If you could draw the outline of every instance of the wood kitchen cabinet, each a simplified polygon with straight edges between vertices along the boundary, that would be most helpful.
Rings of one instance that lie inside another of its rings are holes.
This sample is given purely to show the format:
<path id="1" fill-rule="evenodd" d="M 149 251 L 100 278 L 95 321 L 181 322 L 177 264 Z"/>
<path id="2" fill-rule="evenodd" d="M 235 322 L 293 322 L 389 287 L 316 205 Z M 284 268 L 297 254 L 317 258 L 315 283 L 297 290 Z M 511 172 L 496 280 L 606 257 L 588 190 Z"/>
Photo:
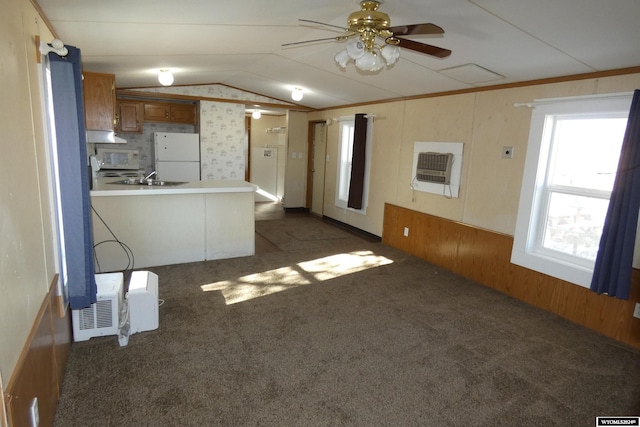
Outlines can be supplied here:
<path id="1" fill-rule="evenodd" d="M 133 132 L 142 133 L 143 129 L 143 112 L 144 104 L 140 102 L 125 100 L 120 100 L 117 102 L 116 127 L 116 131 L 123 132 Z"/>
<path id="2" fill-rule="evenodd" d="M 194 104 L 176 103 L 146 102 L 144 105 L 144 120 L 146 121 L 167 122 L 189 124 L 196 124 L 196 107 Z"/>
<path id="3" fill-rule="evenodd" d="M 87 72 L 83 72 L 83 90 L 85 114 L 85 126 L 87 130 L 98 130 L 113 131 L 115 126 L 116 106 L 115 83 L 115 75 L 111 74 Z"/>

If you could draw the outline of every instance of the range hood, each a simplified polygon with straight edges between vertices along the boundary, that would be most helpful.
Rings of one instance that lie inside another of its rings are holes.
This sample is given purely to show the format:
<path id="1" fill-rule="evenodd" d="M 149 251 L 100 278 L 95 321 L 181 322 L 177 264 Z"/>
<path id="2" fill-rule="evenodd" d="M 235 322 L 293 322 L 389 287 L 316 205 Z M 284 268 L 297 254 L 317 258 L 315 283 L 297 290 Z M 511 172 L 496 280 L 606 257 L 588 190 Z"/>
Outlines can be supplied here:
<path id="1" fill-rule="evenodd" d="M 110 131 L 86 130 L 86 142 L 89 143 L 121 143 L 119 144 L 127 143 L 127 141 L 115 135 L 116 132 Z"/>

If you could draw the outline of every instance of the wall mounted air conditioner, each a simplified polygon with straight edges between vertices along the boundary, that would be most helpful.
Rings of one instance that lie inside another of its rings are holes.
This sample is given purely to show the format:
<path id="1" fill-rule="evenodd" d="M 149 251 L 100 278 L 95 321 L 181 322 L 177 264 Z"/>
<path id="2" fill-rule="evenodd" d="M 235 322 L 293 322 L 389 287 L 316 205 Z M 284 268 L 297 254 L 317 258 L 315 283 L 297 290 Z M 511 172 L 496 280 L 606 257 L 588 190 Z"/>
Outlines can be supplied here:
<path id="1" fill-rule="evenodd" d="M 120 309 L 123 303 L 123 273 L 95 274 L 97 289 L 97 301 L 86 308 L 72 310 L 72 317 L 74 341 L 84 341 L 96 336 L 119 335 L 119 321 Z"/>
<path id="2" fill-rule="evenodd" d="M 416 179 L 421 182 L 438 183 L 448 185 L 451 181 L 451 173 L 454 156 L 452 153 L 419 152 L 416 168 Z"/>

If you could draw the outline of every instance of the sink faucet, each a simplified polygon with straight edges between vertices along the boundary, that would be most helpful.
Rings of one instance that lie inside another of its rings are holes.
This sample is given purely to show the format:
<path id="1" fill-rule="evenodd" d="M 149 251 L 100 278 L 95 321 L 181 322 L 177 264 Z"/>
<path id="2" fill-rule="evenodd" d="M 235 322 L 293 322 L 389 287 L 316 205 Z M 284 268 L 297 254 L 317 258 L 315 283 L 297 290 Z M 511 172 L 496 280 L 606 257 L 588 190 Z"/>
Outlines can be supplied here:
<path id="1" fill-rule="evenodd" d="M 146 181 L 151 177 L 156 174 L 156 171 L 155 170 L 153 171 L 144 178 L 143 179 L 142 181 Z"/>

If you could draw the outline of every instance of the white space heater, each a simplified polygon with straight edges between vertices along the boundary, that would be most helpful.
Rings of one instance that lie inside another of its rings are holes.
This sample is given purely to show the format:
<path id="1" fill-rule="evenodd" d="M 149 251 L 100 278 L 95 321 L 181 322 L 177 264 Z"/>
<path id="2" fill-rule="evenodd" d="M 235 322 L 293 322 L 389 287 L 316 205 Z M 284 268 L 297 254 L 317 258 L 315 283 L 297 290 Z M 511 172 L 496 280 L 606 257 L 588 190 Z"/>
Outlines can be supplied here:
<path id="1" fill-rule="evenodd" d="M 95 277 L 97 288 L 97 300 L 90 307 L 72 310 L 72 317 L 74 341 L 84 341 L 96 336 L 119 335 L 119 321 L 120 309 L 123 303 L 123 273 L 106 273 L 104 274 L 96 274 Z"/>

